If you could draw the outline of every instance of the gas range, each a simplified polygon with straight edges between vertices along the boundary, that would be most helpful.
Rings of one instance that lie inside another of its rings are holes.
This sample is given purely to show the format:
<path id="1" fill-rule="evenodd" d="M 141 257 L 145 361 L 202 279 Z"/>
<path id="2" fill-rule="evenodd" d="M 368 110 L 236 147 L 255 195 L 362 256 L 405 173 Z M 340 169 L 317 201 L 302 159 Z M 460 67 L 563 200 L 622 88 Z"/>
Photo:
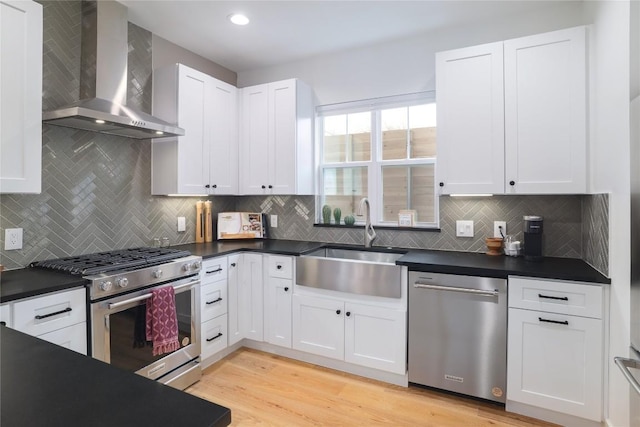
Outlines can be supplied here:
<path id="1" fill-rule="evenodd" d="M 82 276 L 91 282 L 89 289 L 89 299 L 92 301 L 169 281 L 173 281 L 198 274 L 201 267 L 201 257 L 193 256 L 187 251 L 168 248 L 153 248 L 143 247 L 103 252 L 36 262 L 30 266 L 56 270 Z"/>

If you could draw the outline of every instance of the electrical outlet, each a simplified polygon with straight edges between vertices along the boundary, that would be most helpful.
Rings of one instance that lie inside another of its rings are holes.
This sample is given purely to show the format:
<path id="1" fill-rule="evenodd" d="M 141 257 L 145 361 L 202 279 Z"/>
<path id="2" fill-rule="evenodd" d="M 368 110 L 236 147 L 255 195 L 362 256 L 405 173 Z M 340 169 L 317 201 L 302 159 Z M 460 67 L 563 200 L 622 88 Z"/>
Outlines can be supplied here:
<path id="1" fill-rule="evenodd" d="M 474 237 L 474 220 L 456 220 L 456 237 Z"/>
<path id="2" fill-rule="evenodd" d="M 273 228 L 277 228 L 278 226 L 278 216 L 276 215 L 270 215 L 270 226 Z"/>
<path id="3" fill-rule="evenodd" d="M 500 238 L 507 235 L 506 225 L 506 221 L 494 221 L 494 226 L 493 237 Z M 502 235 L 500 232 L 500 226 L 502 229 Z"/>
<path id="4" fill-rule="evenodd" d="M 17 250 L 22 249 L 23 243 L 23 228 L 15 228 L 13 229 L 5 229 L 5 245 L 4 250 Z"/>
<path id="5" fill-rule="evenodd" d="M 186 218 L 184 217 L 177 217 L 177 230 L 178 232 L 182 232 L 186 231 Z"/>

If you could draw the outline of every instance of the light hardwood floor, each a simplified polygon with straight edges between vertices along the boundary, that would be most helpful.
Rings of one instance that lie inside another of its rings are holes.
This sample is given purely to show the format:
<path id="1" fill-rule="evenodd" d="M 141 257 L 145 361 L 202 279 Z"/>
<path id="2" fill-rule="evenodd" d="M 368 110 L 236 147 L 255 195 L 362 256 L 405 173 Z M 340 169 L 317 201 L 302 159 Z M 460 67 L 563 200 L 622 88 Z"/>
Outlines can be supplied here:
<path id="1" fill-rule="evenodd" d="M 205 370 L 201 381 L 185 390 L 192 394 L 230 408 L 232 413 L 232 426 L 448 426 L 452 427 L 475 426 L 551 426 L 551 424 L 505 412 L 500 406 L 416 387 L 406 388 L 379 382 L 254 350 L 243 348 Z"/>

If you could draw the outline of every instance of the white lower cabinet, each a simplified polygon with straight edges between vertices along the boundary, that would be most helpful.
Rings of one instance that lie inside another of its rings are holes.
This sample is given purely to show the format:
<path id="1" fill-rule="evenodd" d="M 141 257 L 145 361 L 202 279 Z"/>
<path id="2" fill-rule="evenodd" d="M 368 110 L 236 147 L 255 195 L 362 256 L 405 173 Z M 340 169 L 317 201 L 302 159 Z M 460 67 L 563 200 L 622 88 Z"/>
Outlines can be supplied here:
<path id="1" fill-rule="evenodd" d="M 86 302 L 86 292 L 84 288 L 48 294 L 17 301 L 11 304 L 12 318 L 11 324 L 13 328 L 20 331 L 66 347 L 86 355 L 87 351 Z"/>
<path id="2" fill-rule="evenodd" d="M 203 260 L 200 275 L 201 282 L 200 293 L 200 314 L 201 328 L 200 332 L 201 350 L 201 359 L 205 360 L 227 347 L 228 340 L 227 333 L 228 291 L 228 261 L 226 256 Z"/>
<path id="3" fill-rule="evenodd" d="M 264 286 L 263 271 L 262 254 L 246 253 L 241 255 L 240 266 L 240 275 L 238 288 L 240 321 L 240 328 L 243 338 L 247 338 L 256 341 L 263 341 L 264 334 L 263 307 Z"/>
<path id="4" fill-rule="evenodd" d="M 364 366 L 403 375 L 406 371 L 406 311 L 348 302 L 336 299 L 304 295 L 293 295 L 293 348 L 299 350 Z"/>
<path id="5" fill-rule="evenodd" d="M 264 316 L 264 327 L 265 341 L 272 344 L 288 348 L 292 347 L 292 303 L 294 258 L 289 256 L 271 255 L 263 256 L 265 275 Z"/>
<path id="6" fill-rule="evenodd" d="M 239 297 L 240 275 L 240 264 L 241 254 L 237 254 L 228 256 L 228 345 L 230 346 L 238 342 L 243 338 L 240 326 L 240 315 L 243 306 Z"/>
<path id="7" fill-rule="evenodd" d="M 556 413 L 598 422 L 602 420 L 603 354 L 603 323 L 602 316 L 603 294 L 601 286 L 557 281 L 516 278 L 509 278 L 509 286 L 507 410 L 511 410 L 512 403 L 525 405 L 530 408 L 553 412 L 537 412 L 525 411 L 524 414 L 560 423 L 567 423 L 566 419 L 554 418 Z M 568 314 L 573 312 L 584 312 L 584 316 Z"/>
<path id="8" fill-rule="evenodd" d="M 7 303 L 0 305 L 0 323 L 5 326 L 10 327 L 12 327 L 11 305 L 10 303 Z"/>

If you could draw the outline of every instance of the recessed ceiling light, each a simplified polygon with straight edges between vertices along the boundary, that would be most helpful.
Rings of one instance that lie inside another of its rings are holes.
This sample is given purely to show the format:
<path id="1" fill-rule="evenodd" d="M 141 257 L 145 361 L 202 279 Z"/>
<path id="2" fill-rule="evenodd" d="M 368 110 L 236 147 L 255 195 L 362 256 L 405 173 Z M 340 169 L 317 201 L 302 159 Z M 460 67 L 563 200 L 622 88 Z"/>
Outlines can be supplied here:
<path id="1" fill-rule="evenodd" d="M 163 135 L 165 133 L 162 131 L 156 131 L 155 133 L 159 135 Z"/>
<path id="2" fill-rule="evenodd" d="M 233 23 L 241 26 L 246 25 L 250 22 L 248 17 L 242 14 L 236 13 L 228 16 L 228 19 Z"/>
<path id="3" fill-rule="evenodd" d="M 103 120 L 98 119 L 94 121 L 98 124 L 103 124 L 106 122 Z"/>

